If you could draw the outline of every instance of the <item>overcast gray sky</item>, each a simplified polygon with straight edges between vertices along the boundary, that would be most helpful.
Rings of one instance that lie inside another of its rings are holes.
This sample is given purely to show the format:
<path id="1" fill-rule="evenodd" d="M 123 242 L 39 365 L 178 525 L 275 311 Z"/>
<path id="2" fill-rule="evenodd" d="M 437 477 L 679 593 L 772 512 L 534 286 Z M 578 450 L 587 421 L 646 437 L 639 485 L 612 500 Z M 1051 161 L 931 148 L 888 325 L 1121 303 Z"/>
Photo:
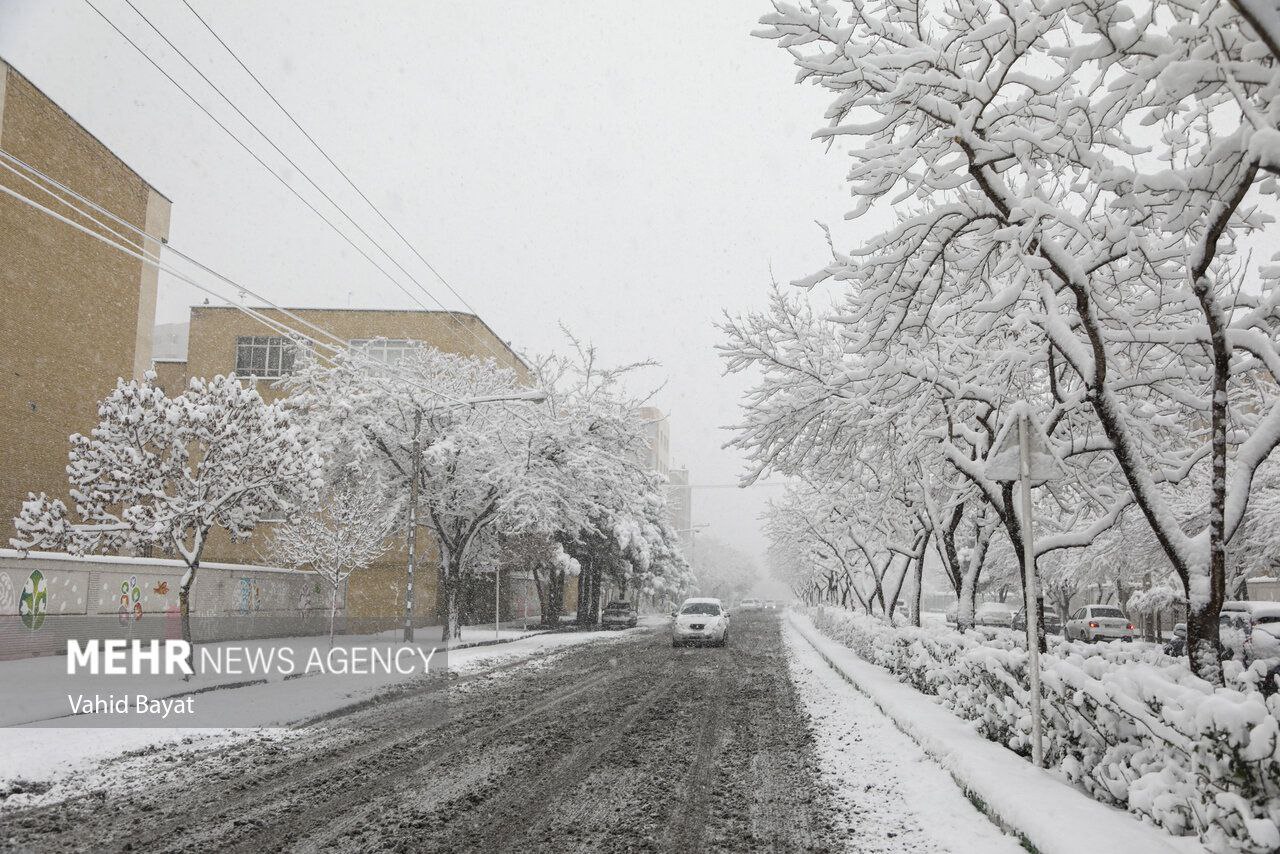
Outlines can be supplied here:
<path id="1" fill-rule="evenodd" d="M 848 202 L 842 154 L 811 140 L 828 96 L 795 83 L 787 54 L 749 34 L 768 2 L 509 2 L 494 6 L 436 2 L 260 3 L 191 0 L 192 4 L 487 322 L 518 349 L 537 351 L 560 347 L 559 322 L 597 343 L 608 361 L 659 359 L 667 383 L 655 402 L 670 414 L 673 455 L 698 484 L 729 484 L 742 472 L 741 460 L 722 449 L 743 383 L 722 376 L 714 325 L 721 312 L 762 306 L 771 273 L 783 282 L 814 271 L 827 256 L 817 219 L 839 229 Z M 173 201 L 171 244 L 285 305 L 415 307 L 412 302 L 320 222 L 80 0 L 0 0 L 0 53 Z M 134 0 L 135 5 L 451 309 L 461 306 L 386 231 L 180 2 Z M 120 0 L 93 2 L 308 197 L 319 198 Z M 719 538 L 761 555 L 757 514 L 773 487 L 704 490 L 694 492 L 694 519 Z M 159 321 L 181 320 L 202 295 L 163 276 Z"/>

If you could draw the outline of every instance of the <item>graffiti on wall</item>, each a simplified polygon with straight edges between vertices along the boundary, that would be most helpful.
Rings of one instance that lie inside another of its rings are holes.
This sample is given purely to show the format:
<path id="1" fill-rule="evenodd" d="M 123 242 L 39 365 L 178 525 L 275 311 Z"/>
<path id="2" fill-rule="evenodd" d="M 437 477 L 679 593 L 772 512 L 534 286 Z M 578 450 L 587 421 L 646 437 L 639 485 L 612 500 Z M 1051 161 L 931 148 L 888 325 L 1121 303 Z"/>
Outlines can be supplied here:
<path id="1" fill-rule="evenodd" d="M 28 629 L 34 631 L 41 628 L 45 620 L 48 604 L 47 583 L 43 574 L 40 570 L 33 570 L 29 575 L 19 602 L 19 611 L 23 625 Z"/>
<path id="2" fill-rule="evenodd" d="M 260 607 L 260 591 L 255 578 L 242 576 L 239 580 L 239 609 L 243 614 L 256 610 Z"/>
<path id="3" fill-rule="evenodd" d="M 136 575 L 121 583 L 120 588 L 118 615 L 119 622 L 122 626 L 142 620 L 143 610 L 140 599 L 141 595 L 141 590 Z"/>

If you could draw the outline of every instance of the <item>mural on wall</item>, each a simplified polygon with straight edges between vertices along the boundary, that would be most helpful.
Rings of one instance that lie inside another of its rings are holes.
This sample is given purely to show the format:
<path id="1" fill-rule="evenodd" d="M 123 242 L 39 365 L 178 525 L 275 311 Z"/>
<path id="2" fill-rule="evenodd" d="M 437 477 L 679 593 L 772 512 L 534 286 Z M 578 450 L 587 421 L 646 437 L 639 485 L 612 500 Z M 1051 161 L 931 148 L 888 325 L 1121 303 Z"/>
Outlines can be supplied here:
<path id="1" fill-rule="evenodd" d="M 243 614 L 260 608 L 259 597 L 260 593 L 258 585 L 255 579 L 251 577 L 240 577 L 239 582 L 239 609 Z"/>
<path id="2" fill-rule="evenodd" d="M 167 596 L 169 590 L 169 586 L 167 582 L 162 580 L 155 585 L 152 592 L 158 595 Z"/>
<path id="3" fill-rule="evenodd" d="M 121 583 L 118 614 L 120 625 L 127 625 L 141 620 L 143 611 L 140 599 L 141 592 L 136 575 Z"/>
<path id="4" fill-rule="evenodd" d="M 19 611 L 24 626 L 33 631 L 40 629 L 44 623 L 47 612 L 47 584 L 43 574 L 40 570 L 33 570 L 29 575 L 19 603 Z"/>

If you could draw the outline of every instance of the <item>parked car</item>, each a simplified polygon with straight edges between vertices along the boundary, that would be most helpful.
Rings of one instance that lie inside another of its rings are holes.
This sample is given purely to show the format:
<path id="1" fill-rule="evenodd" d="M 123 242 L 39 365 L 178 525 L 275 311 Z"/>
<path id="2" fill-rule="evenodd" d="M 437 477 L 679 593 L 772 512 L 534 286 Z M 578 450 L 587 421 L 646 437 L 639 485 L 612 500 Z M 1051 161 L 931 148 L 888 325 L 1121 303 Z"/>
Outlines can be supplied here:
<path id="1" fill-rule="evenodd" d="M 633 604 L 627 601 L 621 600 L 609 602 L 603 612 L 601 619 L 602 628 L 613 628 L 636 627 L 638 623 L 638 615 Z"/>
<path id="2" fill-rule="evenodd" d="M 1186 650 L 1187 624 L 1184 622 L 1179 622 L 1173 627 L 1172 636 L 1166 643 L 1164 649 L 1165 653 L 1172 656 L 1180 656 L 1185 654 Z"/>
<path id="3" fill-rule="evenodd" d="M 1223 604 L 1220 614 L 1220 637 L 1223 647 L 1223 655 L 1227 658 L 1239 658 L 1249 662 L 1262 658 L 1280 658 L 1280 602 L 1254 602 L 1228 601 Z M 1166 654 L 1177 656 L 1186 655 L 1187 623 L 1179 623 L 1174 626 L 1173 636 L 1165 645 L 1164 650 Z"/>
<path id="4" fill-rule="evenodd" d="M 1072 614 L 1065 627 L 1064 635 L 1067 640 L 1079 640 L 1090 643 L 1102 641 L 1107 642 L 1117 640 L 1131 642 L 1136 635 L 1136 629 L 1133 623 L 1126 617 L 1121 609 L 1115 606 L 1094 604 L 1082 607 Z"/>
<path id="5" fill-rule="evenodd" d="M 1280 657 L 1280 602 L 1260 601 L 1228 601 L 1223 603 L 1220 614 L 1221 640 L 1228 651 L 1239 654 L 1246 662 L 1262 659 Z"/>
<path id="6" fill-rule="evenodd" d="M 680 647 L 692 644 L 708 644 L 722 647 L 727 645 L 729 638 L 730 615 L 718 598 L 691 598 L 685 600 L 676 613 L 672 629 L 672 647 Z"/>
<path id="7" fill-rule="evenodd" d="M 1005 604 L 996 602 L 986 602 L 978 605 L 975 614 L 975 623 L 980 626 L 1011 627 L 1013 615 L 1013 611 L 1011 607 Z"/>
<path id="8" fill-rule="evenodd" d="M 760 610 L 762 606 L 761 600 L 753 597 L 748 597 L 742 601 L 740 606 L 743 611 L 753 611 Z"/>
<path id="9" fill-rule="evenodd" d="M 1047 633 L 1058 634 L 1062 632 L 1063 626 L 1061 619 L 1054 608 L 1044 607 L 1043 612 L 1044 631 Z M 1014 613 L 1010 627 L 1018 631 L 1025 631 L 1027 626 L 1025 606 L 1020 608 Z"/>

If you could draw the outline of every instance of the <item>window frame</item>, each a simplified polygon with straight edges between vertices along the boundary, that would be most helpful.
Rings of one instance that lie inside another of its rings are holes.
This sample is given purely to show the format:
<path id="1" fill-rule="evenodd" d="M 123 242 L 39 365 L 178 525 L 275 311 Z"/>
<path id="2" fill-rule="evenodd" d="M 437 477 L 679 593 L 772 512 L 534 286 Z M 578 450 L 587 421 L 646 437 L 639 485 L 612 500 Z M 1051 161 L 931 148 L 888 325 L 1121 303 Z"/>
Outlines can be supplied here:
<path id="1" fill-rule="evenodd" d="M 296 341 L 286 336 L 272 335 L 237 335 L 235 344 L 233 374 L 242 379 L 251 378 L 273 380 L 291 375 L 296 369 L 300 347 Z"/>

